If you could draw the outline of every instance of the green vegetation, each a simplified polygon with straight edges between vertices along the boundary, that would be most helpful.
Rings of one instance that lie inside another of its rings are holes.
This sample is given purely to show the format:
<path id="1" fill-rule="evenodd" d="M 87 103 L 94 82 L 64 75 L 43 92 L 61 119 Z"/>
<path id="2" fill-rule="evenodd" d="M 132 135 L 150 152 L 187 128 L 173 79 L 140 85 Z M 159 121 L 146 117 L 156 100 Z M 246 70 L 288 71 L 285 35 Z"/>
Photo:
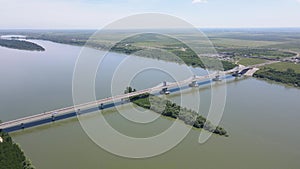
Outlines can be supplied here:
<path id="1" fill-rule="evenodd" d="M 263 59 L 253 58 L 242 58 L 238 61 L 238 65 L 239 64 L 246 66 L 254 65 L 264 63 L 267 61 Z"/>
<path id="2" fill-rule="evenodd" d="M 269 68 L 274 69 L 278 71 L 287 71 L 287 69 L 293 69 L 296 73 L 300 73 L 300 64 L 297 64 L 289 62 L 278 62 L 280 63 L 276 63 L 269 65 L 268 65 L 263 68 Z"/>
<path id="3" fill-rule="evenodd" d="M 0 46 L 6 47 L 9 48 L 24 50 L 37 51 L 44 51 L 46 50 L 42 47 L 34 43 L 26 41 L 20 40 L 14 40 L 0 39 Z"/>
<path id="4" fill-rule="evenodd" d="M 273 48 L 274 49 L 288 49 L 290 50 L 299 49 L 300 35 L 300 29 L 296 28 L 294 29 L 290 28 L 284 29 L 269 29 L 265 28 L 266 29 L 213 29 L 205 30 L 205 32 L 210 39 L 212 39 L 213 43 L 218 47 L 235 48 L 240 48 L 244 47 L 251 48 L 256 48 L 256 47 L 269 49 Z"/>
<path id="5" fill-rule="evenodd" d="M 280 62 L 274 64 L 268 65 L 264 67 L 260 70 L 254 74 L 254 77 L 267 79 L 273 81 L 279 82 L 285 84 L 298 87 L 300 86 L 300 65 L 298 64 L 287 62 Z"/>
<path id="6" fill-rule="evenodd" d="M 134 89 L 131 87 L 127 87 L 124 92 L 126 94 L 134 92 L 136 92 L 136 89 Z"/>
<path id="7" fill-rule="evenodd" d="M 152 95 L 148 94 L 141 94 L 143 95 L 135 96 L 130 98 L 130 101 L 137 105 L 146 109 L 149 109 L 164 116 L 169 117 L 175 119 L 179 119 L 185 123 L 185 124 L 198 128 L 204 129 L 208 131 L 219 135 L 228 137 L 227 131 L 221 127 L 217 126 L 214 126 L 211 122 L 207 121 L 204 117 L 200 115 L 195 111 L 180 106 L 168 100 L 163 99 L 157 96 Z M 126 89 L 126 91 L 130 91 L 127 89 L 131 89 L 131 91 L 136 91 L 130 87 Z"/>
<path id="8" fill-rule="evenodd" d="M 223 30 L 207 30 L 205 32 L 215 46 L 218 52 L 226 52 L 232 57 L 252 57 L 270 59 L 275 59 L 294 56 L 297 55 L 294 53 L 300 51 L 299 44 L 300 46 L 300 29 L 225 29 Z"/>
<path id="9" fill-rule="evenodd" d="M 125 42 L 120 42 L 118 43 L 110 49 L 115 52 L 124 53 L 129 55 L 139 51 L 144 50 L 140 47 L 138 47 L 131 44 L 129 44 Z"/>
<path id="10" fill-rule="evenodd" d="M 83 46 L 86 42 L 87 39 L 79 35 L 68 36 L 61 34 L 55 35 L 57 34 L 35 34 L 28 37 L 30 39 L 35 39 L 46 40 L 58 43 L 68 44 L 72 45 Z M 77 37 L 80 36 L 81 38 Z"/>
<path id="11" fill-rule="evenodd" d="M 254 77 L 267 79 L 278 82 L 286 84 L 291 85 L 298 87 L 300 86 L 300 73 L 291 68 L 287 68 L 286 70 L 282 71 L 269 67 L 265 67 L 254 74 Z"/>
<path id="12" fill-rule="evenodd" d="M 0 32 L 1 35 L 13 34 L 24 35 L 31 39 L 36 39 L 49 40 L 55 42 L 74 45 L 83 45 L 102 50 L 110 50 L 112 47 L 112 51 L 123 53 L 175 62 L 191 66 L 204 68 L 204 63 L 209 66 L 205 67 L 209 69 L 221 69 L 219 59 L 221 59 L 224 69 L 227 70 L 236 66 L 233 62 L 240 58 L 240 64 L 249 65 L 261 63 L 263 60 L 259 59 L 272 60 L 276 60 L 294 56 L 300 51 L 300 29 L 285 29 L 210 29 L 202 30 L 215 47 L 215 49 L 208 44 L 206 38 L 200 38 L 192 32 L 186 31 L 179 33 L 175 31 L 167 36 L 163 35 L 166 31 L 162 29 L 161 34 L 155 34 L 151 33 L 136 35 L 128 37 L 135 32 L 124 30 L 114 30 L 101 32 L 100 39 L 97 35 L 91 36 L 96 32 L 93 30 L 45 30 L 17 32 L 4 31 Z M 289 67 L 298 72 L 294 64 L 282 63 L 282 65 L 273 65 L 269 67 L 281 72 L 285 72 Z M 182 40 L 203 56 L 200 60 L 197 55 L 187 46 L 178 40 L 172 37 L 180 38 Z M 217 50 L 221 57 L 218 59 L 216 55 L 210 54 Z M 120 43 L 119 39 L 124 39 Z M 261 69 L 258 73 L 262 73 Z"/>
<path id="13" fill-rule="evenodd" d="M 257 40 L 237 39 L 233 39 L 230 37 L 226 37 L 222 38 L 222 37 L 220 38 L 214 34 L 213 33 L 211 38 L 212 42 L 217 46 L 215 47 L 238 48 L 258 48 L 262 47 L 269 45 L 277 45 L 281 43 L 281 42 L 270 41 L 264 40 Z M 247 35 L 251 36 L 250 33 Z M 237 36 L 236 38 L 238 38 Z"/>
<path id="14" fill-rule="evenodd" d="M 132 32 L 123 31 L 108 31 L 104 33 L 106 34 L 101 34 L 101 38 L 98 38 L 97 35 L 93 36 L 93 31 L 55 31 L 25 32 L 20 32 L 16 33 L 8 32 L 4 32 L 1 34 L 13 34 L 26 35 L 28 39 L 36 39 L 47 40 L 59 43 L 82 46 L 85 45 L 96 49 L 105 50 L 110 50 L 114 52 L 129 54 L 134 54 L 138 56 L 160 59 L 164 60 L 177 62 L 182 64 L 184 63 L 190 66 L 204 68 L 208 69 L 227 70 L 234 68 L 236 65 L 230 62 L 226 61 L 220 61 L 224 65 L 218 64 L 208 64 L 204 65 L 195 52 L 193 51 L 187 46 L 178 40 L 164 35 L 150 33 L 132 36 L 133 37 L 126 38 L 117 44 L 113 45 L 118 39 L 122 39 Z M 187 35 L 182 35 L 184 40 L 185 39 L 190 43 L 194 40 L 193 36 L 190 36 L 187 31 Z M 201 44 L 204 42 L 200 41 L 200 44 L 195 43 L 195 46 L 201 46 L 201 51 L 206 50 L 202 48 L 207 44 Z M 172 53 L 173 57 L 165 56 L 166 52 Z M 211 59 L 213 63 L 217 63 L 217 59 Z M 160 50 L 156 50 L 156 53 L 151 50 L 155 48 Z M 162 51 L 166 51 L 162 56 Z M 202 60 L 207 58 L 203 57 Z M 178 57 L 176 59 L 174 55 Z M 191 39 L 192 41 L 188 40 Z"/>
<path id="15" fill-rule="evenodd" d="M 282 58 L 295 56 L 295 53 L 288 52 L 284 51 L 281 51 L 277 49 L 256 48 L 255 48 L 222 48 L 217 50 L 224 53 L 224 52 L 233 57 L 250 57 L 268 59 L 278 59 Z"/>
<path id="16" fill-rule="evenodd" d="M 182 64 L 183 62 L 189 66 L 198 67 L 209 69 L 225 70 L 229 70 L 237 66 L 233 63 L 226 61 L 221 61 L 222 65 L 215 59 L 201 58 L 201 60 L 198 56 L 190 47 L 176 39 L 168 37 L 163 35 L 150 33 L 146 34 L 136 35 L 135 36 L 125 39 L 113 46 L 111 50 L 117 52 L 129 54 L 134 54 L 145 57 L 154 58 L 170 61 L 174 61 Z M 204 66 L 203 60 L 206 61 Z M 162 51 L 166 51 L 163 53 L 162 55 Z M 170 53 L 172 54 L 165 54 Z"/>
<path id="17" fill-rule="evenodd" d="M 6 133 L 0 131 L 0 135 L 2 139 L 3 137 L 3 142 L 1 143 L 0 141 L 0 168 L 3 169 L 34 169 L 34 168 L 30 161 L 25 157 L 24 153 L 17 144 L 13 142 L 11 137 Z"/>

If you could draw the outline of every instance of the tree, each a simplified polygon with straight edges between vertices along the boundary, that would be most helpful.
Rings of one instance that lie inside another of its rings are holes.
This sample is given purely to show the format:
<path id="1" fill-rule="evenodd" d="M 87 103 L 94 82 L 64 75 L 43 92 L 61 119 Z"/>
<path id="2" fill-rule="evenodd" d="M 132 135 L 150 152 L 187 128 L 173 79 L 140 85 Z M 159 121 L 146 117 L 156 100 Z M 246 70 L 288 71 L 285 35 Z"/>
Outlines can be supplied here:
<path id="1" fill-rule="evenodd" d="M 288 68 L 287 71 L 288 74 L 295 74 L 295 70 L 290 68 Z"/>
<path id="2" fill-rule="evenodd" d="M 125 91 L 123 92 L 126 94 L 131 93 L 136 91 L 136 89 L 134 89 L 131 87 L 126 87 Z"/>

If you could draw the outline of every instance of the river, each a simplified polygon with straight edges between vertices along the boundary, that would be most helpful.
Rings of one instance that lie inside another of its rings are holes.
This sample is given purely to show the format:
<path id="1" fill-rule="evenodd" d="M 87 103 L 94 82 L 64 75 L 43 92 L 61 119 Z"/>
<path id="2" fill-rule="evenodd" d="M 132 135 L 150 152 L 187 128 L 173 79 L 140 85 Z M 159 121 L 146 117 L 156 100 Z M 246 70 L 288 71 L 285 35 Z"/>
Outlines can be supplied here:
<path id="1" fill-rule="evenodd" d="M 217 168 L 230 169 L 234 168 L 253 169 L 280 169 L 285 168 L 298 169 L 300 165 L 300 139 L 299 124 L 300 116 L 300 90 L 286 87 L 253 78 L 231 79 L 227 84 L 227 94 L 225 111 L 220 125 L 224 127 L 230 135 L 228 138 L 214 135 L 204 144 L 198 144 L 199 130 L 191 130 L 185 139 L 173 149 L 165 153 L 155 157 L 143 159 L 132 159 L 116 156 L 104 150 L 91 141 L 82 128 L 77 118 L 61 121 L 11 134 L 16 142 L 20 145 L 36 167 L 42 169 L 62 168 L 87 169 L 101 168 L 110 169 L 123 168 L 134 169 L 145 168 L 182 169 Z M 0 120 L 6 121 L 72 105 L 72 77 L 75 63 L 81 48 L 79 47 L 38 40 L 33 41 L 46 48 L 45 52 L 24 51 L 0 47 L 0 73 L 1 77 Z M 171 125 L 173 120 L 161 117 L 149 124 L 140 124 L 132 123 L 125 119 L 114 109 L 109 109 L 103 115 L 109 123 L 117 130 L 128 135 L 139 137 L 156 135 Z M 104 61 L 96 78 L 96 86 L 97 98 L 104 98 L 110 96 L 110 78 L 113 74 L 114 67 L 125 59 L 126 55 L 111 53 Z M 164 80 L 172 81 L 172 77 L 157 70 L 149 70 L 137 75 L 133 82 L 133 86 L 139 89 L 150 87 L 156 85 Z M 185 67 L 174 63 L 139 57 L 131 56 L 127 63 L 129 69 L 138 65 L 161 65 L 180 74 Z M 210 104 L 210 87 L 199 87 L 201 101 L 200 108 L 203 113 L 207 112 Z M 190 89 L 184 92 L 184 99 L 193 103 L 195 89 Z M 179 94 L 173 94 L 167 97 L 176 102 L 180 102 Z M 128 113 L 132 111 L 130 105 L 124 105 L 119 108 Z M 191 69 L 198 74 L 206 74 L 203 69 Z M 218 89 L 219 84 L 212 87 Z M 107 132 L 100 129 L 99 132 Z"/>

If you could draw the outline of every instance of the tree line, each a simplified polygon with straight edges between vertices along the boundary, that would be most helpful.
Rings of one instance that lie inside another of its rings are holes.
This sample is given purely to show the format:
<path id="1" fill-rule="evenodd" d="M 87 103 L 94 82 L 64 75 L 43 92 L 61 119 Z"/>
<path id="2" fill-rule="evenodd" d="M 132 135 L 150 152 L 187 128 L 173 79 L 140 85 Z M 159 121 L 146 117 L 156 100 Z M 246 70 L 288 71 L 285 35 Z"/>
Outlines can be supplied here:
<path id="1" fill-rule="evenodd" d="M 0 39 L 0 46 L 6 47 L 9 48 L 24 50 L 39 51 L 45 51 L 45 49 L 41 46 L 31 42 L 20 40 L 14 40 Z"/>
<path id="2" fill-rule="evenodd" d="M 148 93 L 144 94 L 142 94 L 137 96 L 129 97 L 130 101 L 139 106 L 143 108 L 151 110 L 164 116 L 173 118 L 174 119 L 178 119 L 182 121 L 186 124 L 192 126 L 196 128 L 200 128 L 216 134 L 228 137 L 227 131 L 223 128 L 219 126 L 215 126 L 209 121 L 204 117 L 199 114 L 195 111 L 188 109 L 170 101 L 165 99 L 163 99 L 157 96 L 151 95 Z M 125 92 L 125 93 L 129 91 L 136 91 L 130 87 L 128 87 Z"/>
<path id="3" fill-rule="evenodd" d="M 267 79 L 282 83 L 292 85 L 299 87 L 300 85 L 300 74 L 295 72 L 293 69 L 289 68 L 285 71 L 279 71 L 275 69 L 271 68 L 265 68 L 259 71 L 254 74 L 254 77 Z"/>

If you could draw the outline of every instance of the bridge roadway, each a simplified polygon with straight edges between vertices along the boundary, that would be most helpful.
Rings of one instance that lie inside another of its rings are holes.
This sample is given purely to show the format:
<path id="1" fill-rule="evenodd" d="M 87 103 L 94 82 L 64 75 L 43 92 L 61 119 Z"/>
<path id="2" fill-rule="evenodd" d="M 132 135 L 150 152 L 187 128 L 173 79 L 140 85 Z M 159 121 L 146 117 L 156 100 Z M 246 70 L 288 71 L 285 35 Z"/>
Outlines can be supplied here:
<path id="1" fill-rule="evenodd" d="M 218 72 L 203 76 L 197 76 L 181 81 L 168 84 L 164 86 L 163 85 L 138 91 L 131 93 L 119 95 L 103 99 L 82 104 L 68 107 L 47 112 L 21 118 L 15 120 L 4 122 L 0 124 L 0 129 L 8 132 L 13 131 L 19 130 L 23 128 L 26 128 L 38 125 L 38 124 L 33 124 L 29 126 L 25 124 L 41 121 L 39 124 L 43 124 L 56 120 L 56 117 L 63 116 L 65 115 L 65 118 L 73 117 L 80 113 L 80 111 L 85 109 L 98 107 L 105 104 L 117 101 L 131 97 L 147 93 L 151 93 L 158 92 L 166 88 L 170 89 L 176 87 L 178 87 L 189 84 L 196 81 L 201 81 L 214 78 L 217 76 L 221 76 L 234 73 L 238 71 L 240 72 L 246 69 L 250 69 L 259 66 L 263 66 L 267 64 L 260 64 L 249 67 L 240 68 L 238 67 L 231 70 L 227 71 Z"/>

